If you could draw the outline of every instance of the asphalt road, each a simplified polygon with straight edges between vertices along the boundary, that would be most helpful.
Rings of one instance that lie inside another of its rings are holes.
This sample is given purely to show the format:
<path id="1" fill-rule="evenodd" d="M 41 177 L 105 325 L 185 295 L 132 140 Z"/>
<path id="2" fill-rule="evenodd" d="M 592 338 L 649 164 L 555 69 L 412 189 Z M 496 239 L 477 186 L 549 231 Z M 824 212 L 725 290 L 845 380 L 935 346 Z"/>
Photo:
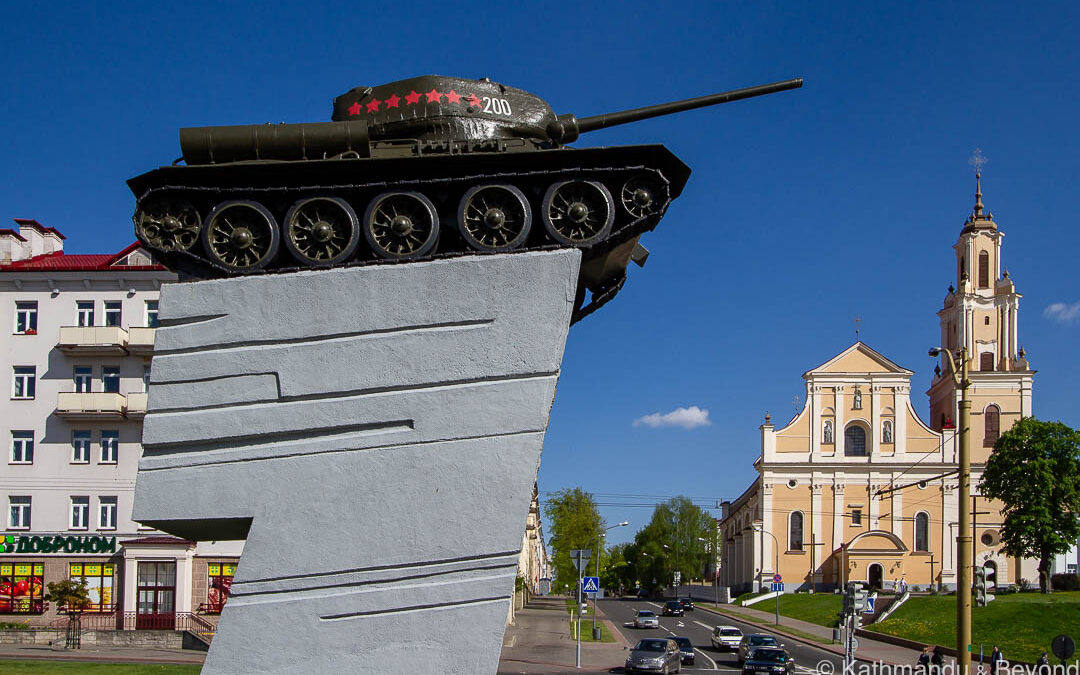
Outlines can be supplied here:
<path id="1" fill-rule="evenodd" d="M 682 617 L 660 617 L 660 629 L 637 629 L 632 626 L 633 617 L 639 609 L 648 609 L 660 616 L 663 606 L 662 602 L 628 598 L 600 600 L 600 607 L 632 646 L 641 638 L 660 635 L 689 637 L 697 654 L 695 666 L 682 665 L 683 672 L 720 671 L 731 673 L 742 673 L 734 652 L 719 651 L 712 648 L 710 638 L 714 625 L 733 625 L 746 633 L 769 632 L 735 619 L 731 619 L 700 609 L 688 612 Z M 842 673 L 842 658 L 836 654 L 792 640 L 783 636 L 776 636 L 794 658 L 796 673 L 804 675 Z M 827 661 L 832 667 L 818 667 L 822 661 Z"/>

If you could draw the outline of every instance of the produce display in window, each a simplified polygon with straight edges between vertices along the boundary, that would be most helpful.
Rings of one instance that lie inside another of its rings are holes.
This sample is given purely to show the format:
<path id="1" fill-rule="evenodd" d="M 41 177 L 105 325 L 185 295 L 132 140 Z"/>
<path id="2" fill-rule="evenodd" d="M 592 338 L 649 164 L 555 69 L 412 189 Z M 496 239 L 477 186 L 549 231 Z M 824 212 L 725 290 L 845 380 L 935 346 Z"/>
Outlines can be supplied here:
<path id="1" fill-rule="evenodd" d="M 81 580 L 85 582 L 88 592 L 90 604 L 85 611 L 92 612 L 105 612 L 112 611 L 114 599 L 113 595 L 115 566 L 111 564 L 85 563 L 70 563 L 70 579 L 77 581 Z"/>
<path id="2" fill-rule="evenodd" d="M 43 581 L 44 575 L 44 563 L 27 563 L 25 564 L 0 564 L 0 613 L 41 613 L 45 610 Z"/>
<path id="3" fill-rule="evenodd" d="M 220 613 L 228 597 L 235 572 L 236 564 L 209 564 L 208 569 L 208 600 L 205 608 L 208 613 Z"/>

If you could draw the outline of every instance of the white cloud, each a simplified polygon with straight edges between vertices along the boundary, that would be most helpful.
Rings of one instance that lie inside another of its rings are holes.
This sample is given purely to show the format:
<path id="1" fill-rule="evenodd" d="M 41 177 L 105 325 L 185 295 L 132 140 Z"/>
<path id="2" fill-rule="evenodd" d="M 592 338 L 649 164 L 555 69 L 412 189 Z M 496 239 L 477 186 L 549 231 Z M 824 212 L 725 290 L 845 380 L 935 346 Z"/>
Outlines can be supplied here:
<path id="1" fill-rule="evenodd" d="M 654 428 L 667 427 L 680 427 L 684 429 L 692 429 L 698 427 L 711 425 L 708 410 L 699 409 L 696 405 L 685 408 L 681 407 L 667 413 L 653 413 L 634 420 L 633 427 L 646 426 Z"/>
<path id="2" fill-rule="evenodd" d="M 1080 302 L 1069 304 L 1059 302 L 1051 304 L 1044 309 L 1043 316 L 1061 323 L 1067 323 L 1080 318 Z"/>

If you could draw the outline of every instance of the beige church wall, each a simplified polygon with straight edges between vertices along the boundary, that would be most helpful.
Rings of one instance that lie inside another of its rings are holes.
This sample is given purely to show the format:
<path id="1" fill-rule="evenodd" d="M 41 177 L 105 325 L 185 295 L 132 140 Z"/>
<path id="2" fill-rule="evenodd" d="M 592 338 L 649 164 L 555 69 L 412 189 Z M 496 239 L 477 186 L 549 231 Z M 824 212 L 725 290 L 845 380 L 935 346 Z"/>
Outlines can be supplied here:
<path id="1" fill-rule="evenodd" d="M 795 419 L 784 428 L 776 432 L 776 453 L 808 453 L 810 446 L 810 416 L 805 406 Z"/>
<path id="2" fill-rule="evenodd" d="M 880 363 L 861 351 L 855 350 L 845 356 L 841 359 L 818 372 L 829 373 L 872 373 L 885 372 Z"/>

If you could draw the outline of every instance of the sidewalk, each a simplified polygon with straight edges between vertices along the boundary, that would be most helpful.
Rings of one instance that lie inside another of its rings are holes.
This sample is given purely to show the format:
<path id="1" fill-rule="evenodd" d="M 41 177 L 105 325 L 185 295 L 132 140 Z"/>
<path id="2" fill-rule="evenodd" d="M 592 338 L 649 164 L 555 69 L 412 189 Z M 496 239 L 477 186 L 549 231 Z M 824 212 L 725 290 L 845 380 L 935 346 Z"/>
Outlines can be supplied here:
<path id="1" fill-rule="evenodd" d="M 0 673 L 4 670 L 2 663 L 6 660 L 40 660 L 159 664 L 201 665 L 206 657 L 206 652 L 191 650 L 96 646 L 79 649 L 67 649 L 45 645 L 25 644 L 1 644 L 0 649 Z"/>
<path id="2" fill-rule="evenodd" d="M 541 674 L 554 675 L 588 672 L 609 672 L 624 665 L 627 653 L 624 648 L 628 646 L 617 629 L 600 610 L 597 620 L 605 622 L 610 632 L 617 640 L 612 643 L 581 642 L 581 669 L 575 668 L 577 643 L 570 636 L 569 620 L 564 597 L 535 597 L 524 609 L 516 611 L 514 624 L 507 627 L 497 675 Z M 590 630 L 591 623 L 583 622 L 583 629 Z"/>

